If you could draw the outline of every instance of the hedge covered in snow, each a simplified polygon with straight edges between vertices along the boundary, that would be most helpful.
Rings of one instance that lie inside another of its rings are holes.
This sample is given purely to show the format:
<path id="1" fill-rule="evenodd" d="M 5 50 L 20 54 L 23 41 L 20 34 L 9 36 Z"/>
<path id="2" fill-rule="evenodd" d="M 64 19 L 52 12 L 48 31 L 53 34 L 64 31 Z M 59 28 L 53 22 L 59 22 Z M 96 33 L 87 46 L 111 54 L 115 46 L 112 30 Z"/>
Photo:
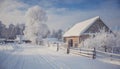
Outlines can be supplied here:
<path id="1" fill-rule="evenodd" d="M 92 34 L 93 35 L 89 34 L 92 36 L 82 42 L 82 47 L 87 48 L 94 48 L 105 51 L 106 52 L 113 52 L 113 50 L 115 47 L 119 47 L 120 49 L 120 31 L 119 31 L 112 33 L 104 32 L 106 31 L 102 30 L 98 33 Z M 120 53 L 120 50 L 118 50 L 119 51 Z"/>

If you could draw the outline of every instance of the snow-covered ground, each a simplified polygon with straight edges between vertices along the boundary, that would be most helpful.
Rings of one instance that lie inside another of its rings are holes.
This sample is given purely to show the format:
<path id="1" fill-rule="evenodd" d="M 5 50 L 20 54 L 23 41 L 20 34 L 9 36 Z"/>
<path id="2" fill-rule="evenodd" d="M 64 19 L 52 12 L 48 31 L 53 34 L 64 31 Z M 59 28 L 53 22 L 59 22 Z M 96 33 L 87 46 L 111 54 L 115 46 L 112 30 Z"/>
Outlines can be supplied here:
<path id="1" fill-rule="evenodd" d="M 113 64 L 104 62 L 96 59 L 94 60 L 90 58 L 85 57 L 78 55 L 70 54 L 66 54 L 66 52 L 61 50 L 62 51 L 56 52 L 56 48 L 54 47 L 37 46 L 36 45 L 24 44 L 17 45 L 16 43 L 16 45 L 12 44 L 10 46 L 10 44 L 8 45 L 0 45 L 0 69 L 120 69 L 120 65 Z"/>

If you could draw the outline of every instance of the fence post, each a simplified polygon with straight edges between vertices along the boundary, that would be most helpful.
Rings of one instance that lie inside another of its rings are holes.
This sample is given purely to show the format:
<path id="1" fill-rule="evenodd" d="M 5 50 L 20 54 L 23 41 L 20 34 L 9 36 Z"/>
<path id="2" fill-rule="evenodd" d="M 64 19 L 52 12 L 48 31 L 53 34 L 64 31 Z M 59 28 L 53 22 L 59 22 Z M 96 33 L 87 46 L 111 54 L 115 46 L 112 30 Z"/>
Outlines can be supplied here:
<path id="1" fill-rule="evenodd" d="M 57 51 L 59 51 L 59 43 L 57 43 Z"/>
<path id="2" fill-rule="evenodd" d="M 67 50 L 67 54 L 71 53 L 70 52 L 70 47 L 68 43 Z"/>
<path id="3" fill-rule="evenodd" d="M 112 62 L 112 55 L 110 55 L 110 59 Z"/>
<path id="4" fill-rule="evenodd" d="M 48 42 L 48 47 L 50 47 L 50 45 L 48 41 L 47 44 Z"/>
<path id="5" fill-rule="evenodd" d="M 81 54 L 81 48 L 79 49 L 80 51 Z"/>
<path id="6" fill-rule="evenodd" d="M 95 59 L 96 59 L 96 49 L 94 47 L 93 54 L 92 58 Z"/>

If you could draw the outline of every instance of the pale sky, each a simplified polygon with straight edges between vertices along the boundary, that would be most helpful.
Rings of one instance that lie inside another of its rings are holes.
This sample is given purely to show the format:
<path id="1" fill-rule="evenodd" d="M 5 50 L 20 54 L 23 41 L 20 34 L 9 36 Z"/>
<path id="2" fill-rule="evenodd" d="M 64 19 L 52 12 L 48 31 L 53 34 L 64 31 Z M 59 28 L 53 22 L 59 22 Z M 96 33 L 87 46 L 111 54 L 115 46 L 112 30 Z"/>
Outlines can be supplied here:
<path id="1" fill-rule="evenodd" d="M 67 29 L 73 25 L 79 22 L 83 21 L 92 17 L 99 16 L 100 16 L 103 21 L 111 28 L 114 29 L 116 27 L 120 27 L 120 0 L 0 0 L 0 22 L 1 20 L 4 24 L 9 25 L 11 23 L 15 24 L 20 23 L 25 23 L 25 19 L 24 17 L 25 13 L 28 9 L 29 8 L 33 6 L 38 5 L 43 8 L 46 12 L 48 17 L 48 21 L 46 23 L 49 27 L 51 29 Z"/>

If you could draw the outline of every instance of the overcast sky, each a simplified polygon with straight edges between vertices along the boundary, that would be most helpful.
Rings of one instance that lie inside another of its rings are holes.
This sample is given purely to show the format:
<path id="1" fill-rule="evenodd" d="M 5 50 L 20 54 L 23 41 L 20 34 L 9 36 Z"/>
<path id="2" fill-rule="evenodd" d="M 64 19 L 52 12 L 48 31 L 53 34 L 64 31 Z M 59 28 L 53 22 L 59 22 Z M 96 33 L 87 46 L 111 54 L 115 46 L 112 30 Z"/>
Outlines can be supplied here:
<path id="1" fill-rule="evenodd" d="M 49 27 L 51 29 L 66 29 L 79 22 L 83 21 L 92 17 L 99 16 L 100 16 L 103 21 L 111 28 L 120 27 L 120 0 L 0 0 L 0 21 L 7 25 L 11 23 L 15 24 L 20 23 L 25 23 L 25 19 L 24 17 L 25 13 L 28 9 L 29 8 L 33 6 L 38 5 L 44 9 L 47 12 L 48 20 L 46 23 Z"/>

